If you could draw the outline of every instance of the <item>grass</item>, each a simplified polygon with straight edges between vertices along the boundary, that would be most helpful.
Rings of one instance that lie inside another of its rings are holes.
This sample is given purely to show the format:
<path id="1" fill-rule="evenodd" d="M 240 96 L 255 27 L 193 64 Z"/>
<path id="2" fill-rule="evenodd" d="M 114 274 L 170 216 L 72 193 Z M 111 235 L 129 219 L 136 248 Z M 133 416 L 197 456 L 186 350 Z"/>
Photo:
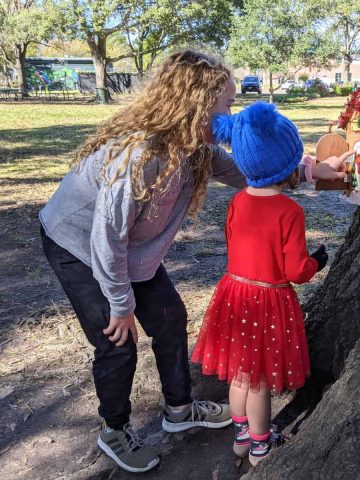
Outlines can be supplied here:
<path id="1" fill-rule="evenodd" d="M 0 179 L 3 185 L 8 183 L 13 184 L 18 182 L 39 183 L 57 181 L 66 171 L 74 150 L 84 138 L 93 132 L 98 124 L 110 116 L 118 109 L 118 105 L 105 106 L 93 105 L 23 104 L 5 104 L 0 104 L 0 160 L 1 164 Z M 319 137 L 327 132 L 327 122 L 337 117 L 344 99 L 334 98 L 324 98 L 298 105 L 294 104 L 281 106 L 280 110 L 296 123 L 304 140 L 306 151 L 311 154 L 315 153 L 315 144 Z M 252 96 L 247 96 L 245 101 L 241 100 L 235 105 L 234 111 L 238 111 L 245 103 L 249 103 Z M 23 199 L 31 201 L 32 196 Z"/>
<path id="2" fill-rule="evenodd" d="M 67 170 L 72 157 L 72 153 L 85 137 L 93 132 L 98 124 L 110 116 L 118 107 L 114 106 L 38 104 L 32 105 L 26 104 L 0 104 L 0 115 L 2 119 L 0 130 L 0 181 L 5 191 L 7 199 L 14 198 L 18 201 L 25 202 L 43 201 Z M 9 188 L 18 185 L 18 195 Z M 22 188 L 26 183 L 30 188 Z"/>

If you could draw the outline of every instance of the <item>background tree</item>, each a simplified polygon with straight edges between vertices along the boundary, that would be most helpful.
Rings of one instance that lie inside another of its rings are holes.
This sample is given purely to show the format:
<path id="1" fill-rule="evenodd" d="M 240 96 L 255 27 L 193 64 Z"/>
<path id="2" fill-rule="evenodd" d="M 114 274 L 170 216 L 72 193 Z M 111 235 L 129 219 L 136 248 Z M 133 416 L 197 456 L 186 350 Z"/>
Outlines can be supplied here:
<path id="1" fill-rule="evenodd" d="M 153 66 L 154 62 L 160 54 L 171 47 L 180 47 L 188 45 L 219 49 L 223 47 L 229 38 L 232 12 L 232 2 L 224 0 L 183 1 L 161 0 L 144 0 L 133 2 L 123 9 L 123 14 L 132 20 L 127 24 L 124 33 L 124 37 L 130 53 L 134 59 L 137 71 L 141 76 Z"/>
<path id="2" fill-rule="evenodd" d="M 32 43 L 40 43 L 49 39 L 54 35 L 61 20 L 59 11 L 54 4 L 47 1 L 41 3 L 34 0 L 0 0 L 0 9 L 2 20 L 0 35 L 0 47 L 3 57 L 7 62 L 15 65 L 17 73 L 19 88 L 23 95 L 27 95 L 25 81 L 25 60 L 28 47 Z"/>
<path id="3" fill-rule="evenodd" d="M 52 57 L 91 57 L 91 53 L 89 47 L 85 41 L 80 39 L 64 40 L 60 38 L 56 38 L 56 39 L 49 41 L 45 44 L 37 44 L 34 52 L 31 52 L 31 56 Z"/>
<path id="4" fill-rule="evenodd" d="M 268 71 L 270 83 L 270 101 L 273 101 L 273 93 L 278 87 L 274 86 L 274 74 L 285 77 L 304 66 L 324 65 L 336 56 L 336 46 L 328 33 L 320 30 L 317 24 L 318 18 L 311 16 L 311 10 L 303 3 L 290 0 L 280 0 L 275 3 L 271 0 L 244 0 L 244 10 L 240 14 L 234 15 L 230 42 L 228 52 L 229 59 L 236 66 L 247 66 L 255 71 L 259 69 Z"/>
<path id="5" fill-rule="evenodd" d="M 9 79 L 7 73 L 8 68 L 11 66 L 13 58 L 11 56 L 9 51 L 5 48 L 5 44 L 2 40 L 2 35 L 3 27 L 5 20 L 5 14 L 4 10 L 0 7 L 0 69 L 3 74 L 8 86 L 10 85 L 9 83 Z"/>
<path id="6" fill-rule="evenodd" d="M 91 53 L 94 62 L 97 92 L 97 100 L 101 103 L 108 103 L 110 96 L 107 88 L 106 75 L 106 66 L 110 61 L 107 50 L 108 38 L 119 31 L 123 31 L 125 27 L 130 20 L 129 16 L 124 11 L 129 2 L 120 2 L 116 0 L 65 0 L 60 3 L 64 14 L 67 18 L 67 36 L 74 38 L 80 38 L 86 41 Z"/>
<path id="7" fill-rule="evenodd" d="M 328 2 L 328 7 L 324 10 L 329 13 L 326 18 L 329 26 L 329 30 L 339 37 L 341 42 L 341 46 L 340 50 L 344 66 L 343 74 L 343 78 L 346 83 L 350 83 L 350 68 L 352 61 L 353 55 L 360 53 L 360 2 L 357 0 L 332 0 Z"/>
<path id="8" fill-rule="evenodd" d="M 107 102 L 109 98 L 106 81 L 106 65 L 127 58 L 133 58 L 140 77 L 152 66 L 157 56 L 172 46 L 182 46 L 190 43 L 219 47 L 223 46 L 229 34 L 231 15 L 232 2 L 225 0 L 206 0 L 202 1 L 184 0 L 129 0 L 122 2 L 115 0 L 94 0 L 90 1 L 74 0 L 66 0 L 62 3 L 69 22 L 69 31 L 74 37 L 78 37 L 80 33 L 89 46 L 94 63 L 99 102 Z M 114 44 L 117 44 L 119 51 L 114 53 Z M 107 51 L 110 43 L 113 47 L 112 52 Z"/>

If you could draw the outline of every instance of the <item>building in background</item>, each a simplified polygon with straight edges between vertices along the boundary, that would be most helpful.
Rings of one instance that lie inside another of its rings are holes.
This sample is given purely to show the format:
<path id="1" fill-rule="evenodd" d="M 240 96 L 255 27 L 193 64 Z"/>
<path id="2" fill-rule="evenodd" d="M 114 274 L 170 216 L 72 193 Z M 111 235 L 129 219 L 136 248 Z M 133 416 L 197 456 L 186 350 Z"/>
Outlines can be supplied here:
<path id="1" fill-rule="evenodd" d="M 311 78 L 318 78 L 329 85 L 335 83 L 340 84 L 344 83 L 344 63 L 341 61 L 336 62 L 331 69 L 302 69 L 298 71 L 295 75 L 296 81 L 302 75 L 307 75 Z M 352 62 L 350 66 L 350 82 L 356 82 L 360 83 L 360 55 L 358 56 L 354 56 Z"/>
<path id="2" fill-rule="evenodd" d="M 78 91 L 82 93 L 96 93 L 95 67 L 92 58 L 77 58 L 73 57 L 59 58 L 37 57 L 28 57 L 25 64 L 26 86 L 29 92 L 33 91 L 38 92 L 51 90 L 70 91 Z M 137 80 L 137 76 L 129 73 L 114 72 L 113 66 L 110 62 L 106 67 L 106 72 L 108 88 L 110 93 L 122 93 L 129 92 L 133 87 Z"/>
<path id="3" fill-rule="evenodd" d="M 307 68 L 295 70 L 294 73 L 290 74 L 287 79 L 291 79 L 299 82 L 299 77 L 306 74 L 311 79 L 318 78 L 329 85 L 335 83 L 340 84 L 344 83 L 344 65 L 341 60 L 333 65 L 333 67 L 329 69 L 323 68 L 324 69 L 312 68 L 314 69 Z M 234 71 L 235 79 L 239 82 L 247 75 L 251 74 L 260 76 L 265 86 L 269 84 L 268 72 L 260 70 L 252 71 L 247 68 L 239 68 Z M 358 56 L 354 56 L 350 68 L 350 81 L 360 83 L 360 55 Z M 274 74 L 274 84 L 275 86 L 283 82 L 286 79 L 282 76 Z"/>
<path id="4" fill-rule="evenodd" d="M 61 58 L 35 57 L 28 57 L 25 62 L 25 67 L 26 83 L 28 90 L 40 90 L 47 87 L 53 90 L 80 90 L 80 84 L 79 75 L 82 73 L 94 73 L 95 70 L 92 58 L 73 58 L 69 57 Z M 107 68 L 109 74 L 112 70 L 112 66 L 110 63 Z"/>

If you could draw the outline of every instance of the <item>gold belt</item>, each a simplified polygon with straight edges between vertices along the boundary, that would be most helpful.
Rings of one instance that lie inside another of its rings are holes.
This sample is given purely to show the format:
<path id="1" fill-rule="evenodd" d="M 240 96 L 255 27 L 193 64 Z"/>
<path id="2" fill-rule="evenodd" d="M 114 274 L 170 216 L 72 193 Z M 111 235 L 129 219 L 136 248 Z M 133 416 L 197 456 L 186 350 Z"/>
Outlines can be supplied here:
<path id="1" fill-rule="evenodd" d="M 260 281 L 252 280 L 239 276 L 229 273 L 228 274 L 229 276 L 234 279 L 241 282 L 253 285 L 271 288 L 286 288 L 290 287 L 290 283 L 280 284 L 273 284 Z"/>

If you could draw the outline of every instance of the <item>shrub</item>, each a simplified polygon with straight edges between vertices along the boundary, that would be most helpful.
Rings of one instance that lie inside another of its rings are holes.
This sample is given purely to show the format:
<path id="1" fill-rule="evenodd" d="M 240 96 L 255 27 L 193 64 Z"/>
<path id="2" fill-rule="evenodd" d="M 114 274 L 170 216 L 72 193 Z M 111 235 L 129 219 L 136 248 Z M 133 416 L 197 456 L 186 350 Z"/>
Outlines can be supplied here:
<path id="1" fill-rule="evenodd" d="M 305 90 L 305 92 L 296 94 L 293 91 L 293 90 L 288 93 L 290 94 L 282 95 L 277 95 L 276 98 L 276 102 L 279 103 L 285 103 L 283 104 L 290 103 L 300 103 L 313 99 L 321 97 L 321 93 L 312 91 Z"/>
<path id="2" fill-rule="evenodd" d="M 306 74 L 303 74 L 299 76 L 299 81 L 300 81 L 305 83 L 309 78 L 310 77 Z"/>
<path id="3" fill-rule="evenodd" d="M 322 84 L 317 83 L 312 86 L 308 88 L 307 92 L 310 94 L 313 94 L 318 96 L 319 97 L 324 97 L 328 95 L 329 93 L 329 89 L 323 84 Z"/>
<path id="4" fill-rule="evenodd" d="M 310 97 L 305 95 L 303 96 L 294 96 L 290 95 L 290 96 L 284 99 L 283 103 L 291 103 L 304 102 L 310 99 Z"/>
<path id="5" fill-rule="evenodd" d="M 334 87 L 334 91 L 337 96 L 347 96 L 351 93 L 353 88 L 352 85 L 335 85 Z"/>
<path id="6" fill-rule="evenodd" d="M 303 87 L 294 87 L 288 90 L 288 92 L 292 95 L 300 95 L 306 94 L 306 89 Z"/>

